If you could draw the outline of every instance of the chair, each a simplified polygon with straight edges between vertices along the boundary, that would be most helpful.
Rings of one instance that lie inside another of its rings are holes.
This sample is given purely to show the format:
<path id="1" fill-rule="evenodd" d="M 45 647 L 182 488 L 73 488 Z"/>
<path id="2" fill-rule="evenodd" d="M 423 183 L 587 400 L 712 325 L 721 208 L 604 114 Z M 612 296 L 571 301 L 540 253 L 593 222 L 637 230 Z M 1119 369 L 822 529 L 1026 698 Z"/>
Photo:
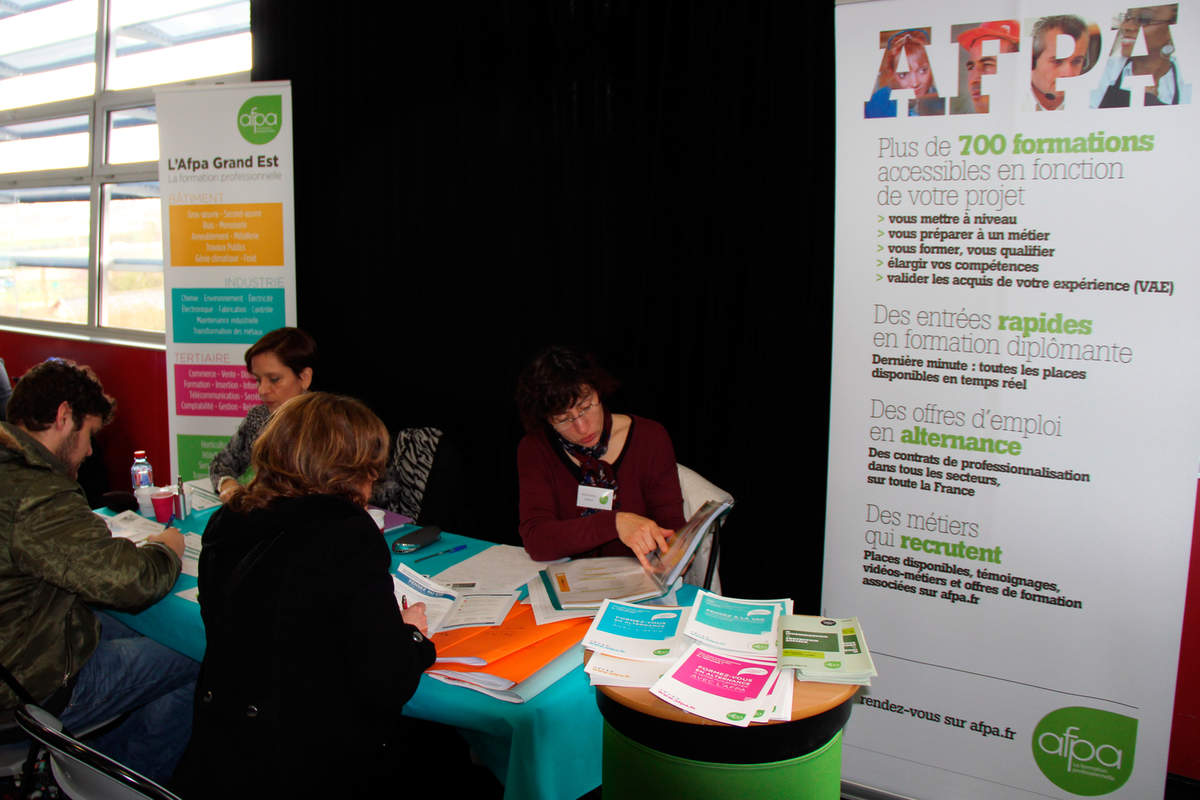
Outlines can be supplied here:
<path id="1" fill-rule="evenodd" d="M 397 432 L 390 461 L 384 475 L 375 485 L 371 502 L 375 505 L 408 516 L 421 525 L 433 525 L 458 533 L 469 533 L 471 521 L 467 510 L 466 469 L 460 452 L 453 440 L 439 429 L 431 427 L 411 427 L 401 429 Z"/>
<path id="2" fill-rule="evenodd" d="M 720 582 L 717 568 L 719 561 L 719 532 L 724 523 L 723 517 L 713 526 L 711 534 L 700 544 L 692 564 L 685 573 L 684 581 L 720 594 Z M 681 464 L 676 464 L 684 500 L 683 511 L 685 519 L 689 519 L 708 500 L 733 500 L 732 495 L 717 487 L 689 468 Z"/>
<path id="3" fill-rule="evenodd" d="M 56 717 L 38 706 L 26 704 L 15 711 L 16 721 L 28 737 L 48 749 L 52 769 L 56 782 L 66 795 L 77 800 L 138 800 L 144 798 L 155 800 L 180 800 L 178 796 L 151 780 L 87 746 L 63 731 L 62 724 Z"/>
<path id="4" fill-rule="evenodd" d="M 439 429 L 431 427 L 401 428 L 397 433 L 390 460 L 385 473 L 375 485 L 371 502 L 376 505 L 407 516 L 415 520 L 420 519 L 426 487 L 442 435 Z"/>

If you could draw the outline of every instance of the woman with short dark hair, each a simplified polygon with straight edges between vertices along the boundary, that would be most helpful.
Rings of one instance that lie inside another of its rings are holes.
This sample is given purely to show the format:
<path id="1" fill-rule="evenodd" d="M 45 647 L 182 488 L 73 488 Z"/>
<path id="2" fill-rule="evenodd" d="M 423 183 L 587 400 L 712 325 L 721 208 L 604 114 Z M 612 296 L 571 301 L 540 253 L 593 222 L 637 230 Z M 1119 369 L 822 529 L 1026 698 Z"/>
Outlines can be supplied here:
<path id="1" fill-rule="evenodd" d="M 251 409 L 225 447 L 211 460 L 209 472 L 213 487 L 224 501 L 229 499 L 238 486 L 238 480 L 250 464 L 251 448 L 274 411 L 284 402 L 307 391 L 312 382 L 316 356 L 316 344 L 311 336 L 298 328 L 285 327 L 268 332 L 247 350 L 244 357 L 247 371 L 255 378 L 262 404 Z"/>
<path id="2" fill-rule="evenodd" d="M 394 595 L 389 548 L 364 507 L 373 484 L 387 463 L 389 438 L 384 425 L 362 402 L 317 391 L 293 398 L 279 407 L 252 448 L 255 477 L 212 516 L 204 535 L 199 567 L 199 598 L 208 643 L 197 686 L 192 739 L 175 778 L 184 797 L 373 797 L 393 792 L 420 767 L 406 761 L 406 751 L 422 739 L 415 726 L 425 724 L 402 717 L 403 705 L 415 693 L 421 673 L 434 662 L 435 646 L 424 637 L 425 611 L 421 602 L 400 610 Z"/>
<path id="3" fill-rule="evenodd" d="M 590 356 L 569 348 L 557 346 L 542 351 L 525 369 L 518 380 L 516 402 L 527 433 L 518 446 L 518 468 L 520 487 L 520 533 L 529 556 L 540 561 L 571 557 L 632 555 L 648 566 L 647 556 L 656 550 L 666 550 L 668 537 L 684 523 L 682 498 L 674 452 L 669 435 L 659 423 L 631 415 L 610 413 L 604 403 L 618 383 Z"/>

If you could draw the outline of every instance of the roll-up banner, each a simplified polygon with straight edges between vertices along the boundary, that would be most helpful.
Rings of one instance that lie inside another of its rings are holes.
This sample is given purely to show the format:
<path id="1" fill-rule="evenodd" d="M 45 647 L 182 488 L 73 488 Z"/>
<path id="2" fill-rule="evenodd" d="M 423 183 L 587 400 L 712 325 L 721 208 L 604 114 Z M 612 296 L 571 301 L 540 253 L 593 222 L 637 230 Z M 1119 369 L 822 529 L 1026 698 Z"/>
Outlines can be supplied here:
<path id="1" fill-rule="evenodd" d="M 1190 238 L 1200 204 L 1195 82 L 1200 74 L 1200 7 L 1187 3 L 1135 7 L 1107 1 L 949 3 L 917 0 L 879 0 L 837 8 L 837 197 L 833 376 L 823 606 L 827 615 L 860 617 L 880 675 L 859 697 L 845 735 L 844 778 L 852 783 L 921 798 L 1161 797 L 1163 792 L 1200 449 L 1200 415 L 1197 411 L 1200 271 Z"/>
<path id="2" fill-rule="evenodd" d="M 259 403 L 255 382 L 244 367 L 244 351 L 267 331 L 296 323 L 294 238 L 293 233 L 293 164 L 290 84 L 284 81 L 251 84 L 158 90 L 156 96 L 159 132 L 166 303 L 166 344 L 172 473 L 188 480 L 207 475 L 209 461 L 223 446 L 249 409 Z M 157 482 L 164 485 L 166 476 L 157 474 Z"/>

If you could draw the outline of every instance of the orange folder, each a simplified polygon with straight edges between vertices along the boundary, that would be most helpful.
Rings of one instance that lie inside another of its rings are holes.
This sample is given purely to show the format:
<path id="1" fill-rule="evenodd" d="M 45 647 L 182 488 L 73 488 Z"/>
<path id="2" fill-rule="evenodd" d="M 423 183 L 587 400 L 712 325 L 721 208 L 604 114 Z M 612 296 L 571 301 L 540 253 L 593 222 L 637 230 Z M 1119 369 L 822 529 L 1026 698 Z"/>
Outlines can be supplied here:
<path id="1" fill-rule="evenodd" d="M 590 624 L 590 619 L 573 619 L 537 626 L 531 605 L 515 604 L 500 626 L 479 626 L 436 633 L 431 637 L 437 648 L 437 660 L 451 659 L 478 666 L 492 663 L 563 631 L 573 629 L 581 622 L 585 623 L 584 632 Z"/>
<path id="2" fill-rule="evenodd" d="M 427 671 L 440 674 L 469 683 L 478 681 L 494 689 L 507 689 L 520 683 L 580 642 L 590 626 L 592 620 L 585 618 L 552 623 L 541 628 L 557 628 L 553 633 L 484 665 L 475 665 L 445 662 L 436 663 Z M 463 646 L 467 646 L 472 639 L 467 639 Z"/>

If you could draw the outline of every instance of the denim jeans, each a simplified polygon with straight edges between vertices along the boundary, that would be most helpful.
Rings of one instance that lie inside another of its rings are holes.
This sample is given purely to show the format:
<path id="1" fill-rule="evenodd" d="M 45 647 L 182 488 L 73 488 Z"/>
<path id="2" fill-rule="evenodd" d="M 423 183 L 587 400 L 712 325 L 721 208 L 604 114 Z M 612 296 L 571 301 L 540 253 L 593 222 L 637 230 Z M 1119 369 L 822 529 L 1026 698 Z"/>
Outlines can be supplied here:
<path id="1" fill-rule="evenodd" d="M 65 727 L 73 734 L 129 712 L 127 717 L 116 727 L 93 738 L 83 737 L 88 745 L 132 769 L 162 784 L 169 779 L 188 742 L 191 732 L 193 698 L 199 666 L 197 662 L 137 633 L 109 615 L 97 613 L 102 625 L 101 642 L 80 671 L 69 704 L 60 716 Z"/>

